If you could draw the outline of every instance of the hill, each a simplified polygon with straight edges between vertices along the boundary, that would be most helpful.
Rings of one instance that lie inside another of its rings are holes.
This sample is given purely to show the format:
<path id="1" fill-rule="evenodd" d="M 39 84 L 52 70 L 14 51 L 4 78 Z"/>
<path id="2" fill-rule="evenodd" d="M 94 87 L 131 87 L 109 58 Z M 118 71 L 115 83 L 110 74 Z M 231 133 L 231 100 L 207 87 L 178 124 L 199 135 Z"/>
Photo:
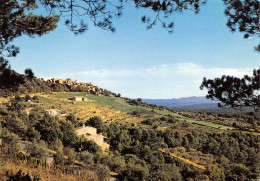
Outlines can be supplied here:
<path id="1" fill-rule="evenodd" d="M 89 180 L 106 180 L 110 178 L 120 180 L 235 180 L 247 178 L 253 180 L 257 178 L 258 155 L 259 151 L 258 145 L 259 141 L 259 125 L 254 126 L 249 116 L 226 113 L 176 111 L 163 106 L 157 106 L 153 104 L 148 104 L 139 99 L 135 100 L 122 97 L 118 94 L 87 84 L 80 83 L 76 85 L 72 85 L 68 82 L 45 81 L 40 79 L 28 79 L 26 83 L 18 86 L 16 90 L 6 89 L 3 93 L 4 97 L 0 98 L 0 152 L 7 160 L 0 161 L 4 163 L 0 169 L 0 177 L 10 178 L 21 175 L 18 169 L 33 176 L 37 176 L 44 180 L 45 176 L 54 178 L 59 175 L 63 175 L 70 180 L 84 180 L 85 174 L 96 179 L 86 179 Z M 102 134 L 102 138 L 110 147 L 105 153 L 94 140 L 88 139 L 93 134 L 88 132 L 85 136 L 79 136 L 75 130 L 86 126 L 94 127 L 98 134 Z M 182 106 L 206 104 L 193 97 L 193 101 L 187 100 L 183 101 Z M 39 165 L 33 170 L 27 169 L 27 164 Z M 27 143 L 22 150 L 19 143 Z M 50 168 L 54 168 L 58 173 L 52 173 Z M 16 162 L 23 163 L 18 168 Z M 53 160 L 47 164 L 47 160 Z"/>
<path id="2" fill-rule="evenodd" d="M 204 97 L 199 97 L 194 96 L 190 97 L 181 98 L 165 99 L 144 99 L 142 100 L 150 104 L 155 104 L 159 106 L 165 106 L 170 108 L 174 108 L 193 109 L 215 109 L 219 108 L 217 106 L 218 101 L 214 101 L 207 99 Z"/>

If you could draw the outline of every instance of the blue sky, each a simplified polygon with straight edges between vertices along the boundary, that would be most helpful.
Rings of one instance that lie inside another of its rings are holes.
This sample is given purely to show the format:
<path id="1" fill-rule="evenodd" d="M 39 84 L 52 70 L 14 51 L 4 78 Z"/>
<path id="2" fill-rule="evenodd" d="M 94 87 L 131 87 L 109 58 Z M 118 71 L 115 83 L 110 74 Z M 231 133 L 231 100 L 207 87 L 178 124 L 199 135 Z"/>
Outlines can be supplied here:
<path id="1" fill-rule="evenodd" d="M 10 61 L 12 68 L 22 73 L 25 68 L 32 68 L 37 77 L 50 77 L 68 78 L 85 82 L 89 82 L 117 93 L 121 93 L 124 96 L 134 98 L 174 98 L 192 96 L 200 96 L 205 95 L 205 91 L 198 90 L 203 77 L 212 78 L 226 74 L 237 76 L 251 73 L 252 69 L 260 66 L 260 54 L 253 51 L 253 47 L 257 45 L 259 40 L 256 38 L 244 39 L 242 33 L 231 33 L 226 26 L 227 17 L 224 16 L 224 7 L 222 1 L 216 0 L 210 0 L 205 6 L 201 8 L 201 12 L 197 16 L 190 12 L 185 12 L 181 14 L 173 14 L 171 17 L 175 24 L 174 32 L 170 34 L 159 25 L 150 30 L 146 30 L 145 26 L 140 20 L 141 16 L 146 12 L 132 8 L 126 7 L 121 18 L 113 20 L 117 29 L 115 33 L 108 32 L 94 27 L 90 24 L 89 30 L 82 35 L 76 36 L 66 28 L 63 21 L 61 20 L 57 29 L 49 34 L 36 38 L 23 37 L 15 40 L 14 43 L 20 46 L 21 53 Z"/>

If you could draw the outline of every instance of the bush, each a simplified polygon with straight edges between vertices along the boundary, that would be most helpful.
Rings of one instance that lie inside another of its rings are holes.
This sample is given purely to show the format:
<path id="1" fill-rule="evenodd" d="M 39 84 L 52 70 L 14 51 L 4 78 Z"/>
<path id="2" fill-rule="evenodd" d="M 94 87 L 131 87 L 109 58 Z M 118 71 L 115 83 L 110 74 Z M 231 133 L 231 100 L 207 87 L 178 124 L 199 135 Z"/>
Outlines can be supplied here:
<path id="1" fill-rule="evenodd" d="M 27 94 L 25 97 L 25 100 L 26 102 L 32 100 L 32 97 L 31 99 L 30 95 Z"/>
<path id="2" fill-rule="evenodd" d="M 37 101 L 39 101 L 38 95 L 37 97 L 36 95 L 32 97 L 32 100 Z"/>
<path id="3" fill-rule="evenodd" d="M 130 164 L 126 166 L 124 170 L 123 170 L 119 173 L 120 175 L 120 180 L 127 180 L 131 181 L 140 180 L 144 180 L 147 175 L 148 177 L 148 170 L 146 168 L 139 164 L 133 165 L 135 164 Z"/>
<path id="4" fill-rule="evenodd" d="M 31 143 L 27 144 L 26 144 L 25 148 L 26 152 L 30 154 L 31 156 L 39 158 L 46 158 L 48 155 L 47 146 L 45 142 L 41 140 L 41 141 L 38 142 L 34 141 L 30 144 Z"/>
<path id="5" fill-rule="evenodd" d="M 140 123 L 147 125 L 152 125 L 154 122 L 154 120 L 148 119 L 143 121 Z"/>
<path id="6" fill-rule="evenodd" d="M 89 126 L 91 126 L 97 128 L 97 132 L 99 133 L 102 132 L 103 126 L 103 122 L 101 118 L 97 116 L 90 118 L 85 124 Z"/>
<path id="7" fill-rule="evenodd" d="M 78 158 L 79 156 L 79 160 L 87 164 L 93 164 L 94 162 L 94 155 L 88 152 L 89 151 L 84 151 L 80 153 L 79 152 Z"/>
<path id="8" fill-rule="evenodd" d="M 103 165 L 98 164 L 98 165 L 95 166 L 95 171 L 97 174 L 100 180 L 108 180 L 109 178 L 109 173 L 110 171 L 108 167 Z"/>
<path id="9" fill-rule="evenodd" d="M 26 174 L 21 171 L 23 170 L 19 170 L 16 174 L 13 174 L 11 170 L 11 172 L 7 171 L 6 174 L 7 178 L 8 177 L 7 181 L 38 181 L 42 180 L 38 177 L 34 177 L 32 178 L 28 173 Z"/>

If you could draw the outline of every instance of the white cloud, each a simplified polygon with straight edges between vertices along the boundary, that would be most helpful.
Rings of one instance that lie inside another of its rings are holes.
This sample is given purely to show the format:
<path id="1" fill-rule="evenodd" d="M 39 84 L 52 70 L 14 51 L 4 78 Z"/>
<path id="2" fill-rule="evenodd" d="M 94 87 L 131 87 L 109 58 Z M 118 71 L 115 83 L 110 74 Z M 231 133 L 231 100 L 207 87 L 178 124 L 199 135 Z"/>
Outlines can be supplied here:
<path id="1" fill-rule="evenodd" d="M 212 78 L 219 77 L 223 75 L 232 75 L 237 77 L 241 77 L 246 74 L 251 74 L 253 69 L 254 68 L 207 68 L 197 64 L 191 63 L 179 63 L 177 64 L 160 65 L 151 67 L 134 69 L 112 70 L 105 69 L 95 70 L 89 70 L 82 72 L 70 73 L 66 73 L 59 76 L 59 77 L 64 78 L 69 78 L 86 82 L 91 82 L 94 84 L 112 91 L 115 92 L 120 92 L 124 96 L 136 98 L 136 97 L 149 98 L 169 98 L 193 96 L 198 96 L 205 95 L 205 91 L 198 90 L 203 78 L 203 77 Z"/>

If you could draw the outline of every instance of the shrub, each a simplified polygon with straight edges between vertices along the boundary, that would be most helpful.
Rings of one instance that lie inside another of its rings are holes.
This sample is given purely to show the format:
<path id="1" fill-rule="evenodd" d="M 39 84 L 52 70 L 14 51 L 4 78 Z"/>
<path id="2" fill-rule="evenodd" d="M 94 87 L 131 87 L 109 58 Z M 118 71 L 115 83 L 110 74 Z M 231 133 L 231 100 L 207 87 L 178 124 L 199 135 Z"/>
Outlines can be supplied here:
<path id="1" fill-rule="evenodd" d="M 47 146 L 45 142 L 41 140 L 41 141 L 38 142 L 34 141 L 30 144 L 26 144 L 25 148 L 26 152 L 30 154 L 31 156 L 39 158 L 46 158 L 48 155 Z"/>

